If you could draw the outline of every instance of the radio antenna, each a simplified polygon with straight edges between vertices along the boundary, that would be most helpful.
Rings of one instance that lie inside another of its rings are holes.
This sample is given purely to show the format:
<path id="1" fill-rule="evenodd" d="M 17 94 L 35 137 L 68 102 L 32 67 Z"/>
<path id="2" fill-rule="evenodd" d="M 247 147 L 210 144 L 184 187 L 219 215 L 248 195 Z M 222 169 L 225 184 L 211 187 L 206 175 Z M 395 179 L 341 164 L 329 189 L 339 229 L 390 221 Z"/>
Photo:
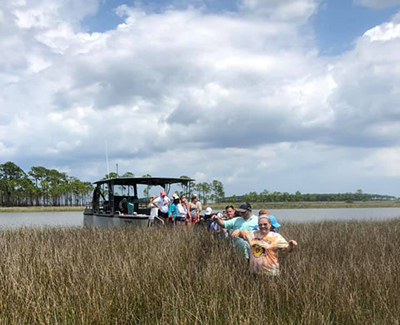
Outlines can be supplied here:
<path id="1" fill-rule="evenodd" d="M 105 150 L 106 156 L 107 172 L 107 178 L 110 178 L 110 171 L 109 164 L 108 153 L 107 142 L 105 138 Z"/>

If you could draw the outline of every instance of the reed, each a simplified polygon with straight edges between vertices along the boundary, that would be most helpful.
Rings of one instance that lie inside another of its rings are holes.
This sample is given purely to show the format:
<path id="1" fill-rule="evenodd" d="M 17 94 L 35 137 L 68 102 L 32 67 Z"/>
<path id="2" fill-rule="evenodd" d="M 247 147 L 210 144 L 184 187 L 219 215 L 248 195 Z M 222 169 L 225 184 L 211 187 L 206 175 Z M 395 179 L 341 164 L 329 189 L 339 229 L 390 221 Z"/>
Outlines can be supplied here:
<path id="1" fill-rule="evenodd" d="M 274 281 L 264 277 L 250 276 L 246 262 L 232 249 L 228 240 L 219 240 L 209 235 L 203 228 L 151 229 L 124 228 L 108 229 L 86 228 L 57 228 L 4 230 L 0 232 L 0 319 L 3 324 L 300 324 L 400 324 L 400 256 L 398 245 L 400 218 L 385 222 L 327 222 L 303 224 L 285 224 L 281 232 L 286 239 L 297 239 L 299 245 L 294 253 L 281 257 L 281 275 Z"/>

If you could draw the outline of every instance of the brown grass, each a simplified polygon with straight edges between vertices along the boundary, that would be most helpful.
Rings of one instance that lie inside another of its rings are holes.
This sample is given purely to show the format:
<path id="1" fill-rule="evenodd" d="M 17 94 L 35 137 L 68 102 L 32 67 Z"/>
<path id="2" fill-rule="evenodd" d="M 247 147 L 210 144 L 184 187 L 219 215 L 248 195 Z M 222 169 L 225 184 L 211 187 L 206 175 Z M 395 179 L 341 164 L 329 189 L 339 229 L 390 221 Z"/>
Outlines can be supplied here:
<path id="1" fill-rule="evenodd" d="M 397 243 L 400 231 L 400 219 L 383 222 L 327 222 L 304 224 L 285 224 L 281 233 L 287 239 L 296 239 L 300 245 L 294 253 L 281 257 L 282 275 L 275 281 L 249 275 L 246 263 L 234 251 L 227 240 L 217 240 L 202 229 L 146 229 L 124 228 L 114 229 L 76 228 L 58 228 L 5 230 L 0 232 L 0 319 L 3 324 L 258 324 L 400 324 L 400 255 Z"/>

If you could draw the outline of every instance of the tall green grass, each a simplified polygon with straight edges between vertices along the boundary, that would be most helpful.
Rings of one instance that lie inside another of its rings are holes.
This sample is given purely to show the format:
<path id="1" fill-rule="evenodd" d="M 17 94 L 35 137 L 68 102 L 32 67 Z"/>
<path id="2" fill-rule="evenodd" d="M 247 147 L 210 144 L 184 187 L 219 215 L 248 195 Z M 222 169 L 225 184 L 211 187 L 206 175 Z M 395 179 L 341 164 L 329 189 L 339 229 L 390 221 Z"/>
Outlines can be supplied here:
<path id="1" fill-rule="evenodd" d="M 5 324 L 400 324 L 400 255 L 398 247 L 400 219 L 384 222 L 328 222 L 304 224 L 285 224 L 281 232 L 286 239 L 296 239 L 299 244 L 296 251 L 281 258 L 281 274 L 275 281 L 250 275 L 245 261 L 235 253 L 228 241 L 214 238 L 201 228 L 151 229 L 119 228 L 115 229 L 77 228 L 60 228 L 0 230 L 0 323 Z"/>

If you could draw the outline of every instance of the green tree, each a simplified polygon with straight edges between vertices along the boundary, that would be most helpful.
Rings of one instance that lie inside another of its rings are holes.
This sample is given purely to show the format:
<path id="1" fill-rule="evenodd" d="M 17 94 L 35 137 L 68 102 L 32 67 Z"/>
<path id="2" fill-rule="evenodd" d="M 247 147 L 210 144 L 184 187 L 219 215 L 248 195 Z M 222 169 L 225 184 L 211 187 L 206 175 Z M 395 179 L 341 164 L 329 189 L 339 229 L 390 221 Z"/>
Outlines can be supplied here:
<path id="1" fill-rule="evenodd" d="M 199 199 L 202 200 L 203 204 L 207 204 L 207 203 L 209 199 L 209 195 L 211 192 L 211 186 L 209 183 L 203 182 L 202 183 L 198 183 L 195 187 L 195 188 L 199 193 Z"/>
<path id="2" fill-rule="evenodd" d="M 222 202 L 225 196 L 224 188 L 222 182 L 221 182 L 217 180 L 213 180 L 211 183 L 211 189 L 213 192 L 213 198 L 217 203 Z"/>
<path id="3" fill-rule="evenodd" d="M 15 204 L 17 191 L 21 186 L 21 181 L 27 178 L 26 173 L 18 166 L 10 161 L 0 165 L 0 188 L 2 199 L 2 204 L 6 206 L 10 206 Z"/>
<path id="4" fill-rule="evenodd" d="M 192 181 L 189 181 L 187 185 L 187 194 L 190 199 L 193 193 L 193 189 L 194 191 L 196 187 L 196 183 Z M 187 179 L 185 180 L 191 179 L 191 178 L 185 175 L 180 176 L 181 179 Z M 181 192 L 185 192 L 185 186 L 186 185 L 180 184 L 181 190 L 182 188 Z"/>
<path id="5" fill-rule="evenodd" d="M 150 191 L 152 187 L 151 185 L 148 185 L 143 191 L 144 196 L 148 199 L 150 195 Z M 149 174 L 144 174 L 146 175 L 142 175 L 142 177 L 147 178 L 153 177 Z"/>

